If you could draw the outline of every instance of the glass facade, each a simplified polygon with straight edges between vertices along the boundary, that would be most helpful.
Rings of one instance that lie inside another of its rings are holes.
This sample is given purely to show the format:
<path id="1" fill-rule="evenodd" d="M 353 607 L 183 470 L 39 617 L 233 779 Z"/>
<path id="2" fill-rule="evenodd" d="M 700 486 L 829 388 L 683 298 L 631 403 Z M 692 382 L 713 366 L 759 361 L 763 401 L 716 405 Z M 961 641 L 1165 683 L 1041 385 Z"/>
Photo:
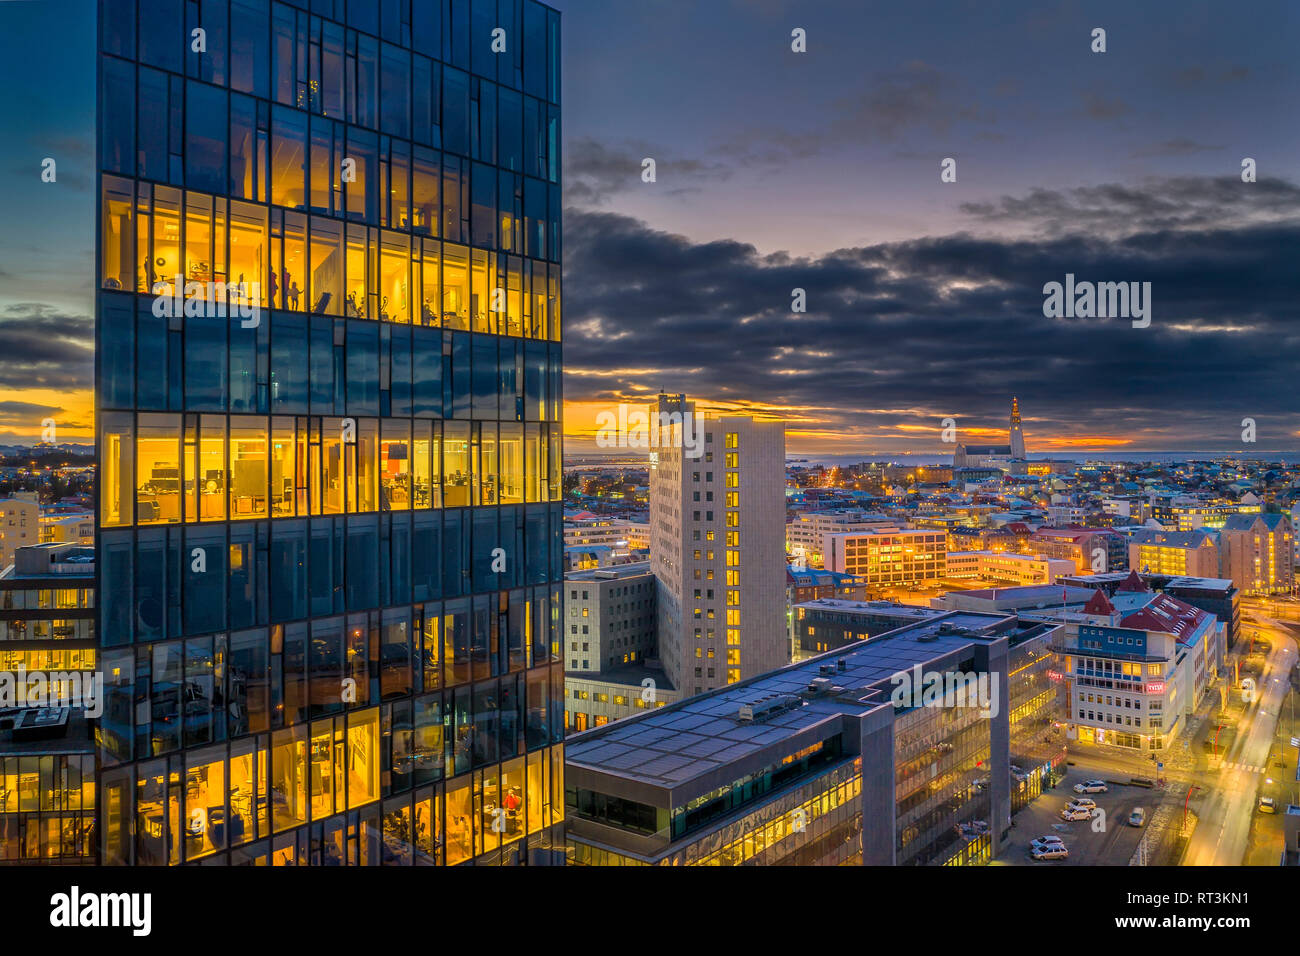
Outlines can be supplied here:
<path id="1" fill-rule="evenodd" d="M 897 865 L 961 865 L 987 862 L 992 856 L 992 805 L 987 784 L 990 755 L 989 721 L 981 717 L 978 708 L 946 707 L 924 707 L 900 713 L 895 720 Z"/>
<path id="2" fill-rule="evenodd" d="M 94 705 L 93 681 L 97 660 L 94 621 L 93 552 L 76 544 L 45 544 L 18 548 L 15 564 L 0 575 L 0 670 L 12 690 L 21 682 L 31 688 L 24 676 L 39 672 L 48 680 L 49 707 L 30 710 L 25 704 L 0 706 L 0 864 L 93 864 L 95 860 L 95 758 L 91 726 L 85 710 Z"/>
<path id="3" fill-rule="evenodd" d="M 96 410 L 99 438 L 98 641 L 107 699 L 99 730 L 101 859 L 104 864 L 421 865 L 560 861 L 563 856 L 563 670 L 559 655 L 562 592 L 559 13 L 530 0 L 101 0 Z"/>
<path id="4" fill-rule="evenodd" d="M 1066 766 L 1065 735 L 1058 726 L 1060 714 L 1060 676 L 1056 669 L 1056 660 L 1046 634 L 1039 634 L 1011 646 L 1008 659 L 1010 756 L 1012 766 L 1011 795 L 1011 810 L 1013 814 L 1027 806 L 1046 789 L 1051 789 L 1064 777 Z"/>

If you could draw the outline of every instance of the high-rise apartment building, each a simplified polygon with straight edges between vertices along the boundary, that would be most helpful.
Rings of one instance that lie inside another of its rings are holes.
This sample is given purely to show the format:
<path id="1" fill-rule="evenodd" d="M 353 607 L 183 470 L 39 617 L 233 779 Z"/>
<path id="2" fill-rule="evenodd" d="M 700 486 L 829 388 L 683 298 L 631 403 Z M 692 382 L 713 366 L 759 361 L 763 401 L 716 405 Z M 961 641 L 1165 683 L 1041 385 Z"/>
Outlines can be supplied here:
<path id="1" fill-rule="evenodd" d="M 424 864 L 552 862 L 562 853 L 561 458 L 559 14 L 532 0 L 104 1 L 100 4 L 96 406 L 101 474 L 97 540 L 101 666 L 111 684 L 99 732 L 101 857 L 104 864 Z"/>
<path id="2" fill-rule="evenodd" d="M 1172 532 L 1150 529 L 1136 531 L 1129 539 L 1129 566 L 1144 574 L 1158 574 L 1174 576 L 1215 577 L 1219 573 L 1220 555 L 1215 536 L 1211 533 L 1199 530 Z"/>
<path id="3" fill-rule="evenodd" d="M 1223 577 L 1230 578 L 1243 595 L 1290 593 L 1294 589 L 1295 577 L 1293 558 L 1295 548 L 1291 523 L 1287 515 L 1279 513 L 1263 514 L 1237 514 L 1227 518 L 1219 533 L 1220 572 Z"/>
<path id="4" fill-rule="evenodd" d="M 650 469 L 651 567 L 658 581 L 658 635 L 660 659 L 671 684 L 685 697 L 754 676 L 789 662 L 784 612 L 785 546 L 784 482 L 784 424 L 734 416 L 696 417 L 693 405 L 680 396 L 661 396 L 651 411 L 663 421 L 677 414 L 686 423 L 652 453 Z"/>

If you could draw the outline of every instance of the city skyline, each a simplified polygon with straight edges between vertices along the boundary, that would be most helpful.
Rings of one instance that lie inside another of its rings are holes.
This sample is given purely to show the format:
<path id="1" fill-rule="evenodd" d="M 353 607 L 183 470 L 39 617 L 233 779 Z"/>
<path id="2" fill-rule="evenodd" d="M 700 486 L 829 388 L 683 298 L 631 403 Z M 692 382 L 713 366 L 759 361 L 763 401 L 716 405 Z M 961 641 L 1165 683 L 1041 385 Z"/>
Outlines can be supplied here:
<path id="1" fill-rule="evenodd" d="M 1271 15 L 1239 19 L 1211 6 L 1043 11 L 1024 19 L 938 4 L 923 28 L 901 11 L 865 12 L 843 3 L 808 11 L 780 1 L 678 10 L 689 26 L 627 5 L 558 3 L 575 34 L 562 80 L 572 99 L 565 136 L 566 322 L 572 331 L 564 420 L 570 453 L 589 452 L 598 413 L 622 401 L 650 402 L 659 390 L 690 392 L 705 408 L 784 419 L 792 454 L 943 454 L 940 420 L 951 415 L 968 442 L 993 438 L 1011 391 L 1034 410 L 1025 428 L 1041 452 L 1240 450 L 1241 420 L 1255 420 L 1258 449 L 1300 446 L 1300 415 L 1285 405 L 1297 307 L 1287 268 L 1300 244 L 1300 143 L 1294 130 L 1269 120 L 1295 102 L 1300 82 L 1274 21 L 1295 23 L 1296 11 L 1275 3 Z M 90 221 L 86 214 L 94 111 L 94 74 L 86 68 L 93 37 L 85 0 L 0 5 L 8 37 L 58 21 L 69 39 L 54 58 L 13 43 L 4 57 L 8 87 L 32 92 L 3 122 L 12 143 L 7 208 L 41 226 L 19 244 L 6 237 L 0 276 L 0 345 L 6 401 L 0 405 L 0 445 L 34 441 L 46 416 L 58 420 L 60 440 L 89 441 Z M 1119 319 L 1044 319 L 1042 287 L 1069 274 L 1089 281 L 1152 281 L 1154 318 L 1146 329 Z M 39 183 L 40 159 L 53 153 L 61 160 L 58 185 Z M 1088 33 L 1099 22 L 1108 28 L 1108 52 L 1090 53 Z M 721 65 L 741 82 L 718 88 L 704 79 Z M 790 51 L 791 24 L 807 30 L 808 53 Z M 1258 162 L 1258 182 L 1241 183 L 1240 162 L 1247 155 Z M 940 160 L 957 159 L 957 182 L 940 183 Z M 641 160 L 658 157 L 657 182 L 641 182 Z M 1027 69 L 1046 69 L 1042 84 L 1026 85 L 1016 77 Z M 37 212 L 32 201 L 52 194 L 67 205 Z M 794 288 L 806 290 L 807 312 L 789 311 Z M 1044 66 L 1075 46 L 1065 71 Z M 597 82 L 615 68 L 623 82 Z"/>

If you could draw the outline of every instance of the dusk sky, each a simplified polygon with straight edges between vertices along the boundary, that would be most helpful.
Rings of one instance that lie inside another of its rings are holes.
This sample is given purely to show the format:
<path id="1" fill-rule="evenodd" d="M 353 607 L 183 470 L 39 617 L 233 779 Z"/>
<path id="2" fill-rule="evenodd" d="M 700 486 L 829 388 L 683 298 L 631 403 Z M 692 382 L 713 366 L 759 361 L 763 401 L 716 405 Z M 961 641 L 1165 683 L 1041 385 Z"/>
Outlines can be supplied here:
<path id="1" fill-rule="evenodd" d="M 1293 399 L 1300 355 L 1300 69 L 1295 56 L 1300 10 L 1294 3 L 1076 3 L 1050 4 L 923 3 L 555 0 L 564 17 L 565 344 L 568 452 L 587 453 L 596 413 L 622 401 L 643 402 L 662 388 L 716 407 L 753 409 L 787 419 L 791 453 L 942 452 L 941 419 L 955 417 L 962 441 L 1002 441 L 1011 395 L 1020 396 L 1030 451 L 1241 449 L 1241 419 L 1257 420 L 1259 449 L 1300 448 L 1300 410 Z M 92 267 L 93 4 L 86 0 L 0 2 L 6 184 L 0 256 L 0 443 L 33 436 L 47 408 L 88 436 Z M 1135 329 L 1127 319 L 1044 318 L 1042 286 L 1072 273 L 1081 280 L 1152 282 L 1151 326 Z M 18 36 L 43 16 L 65 41 L 38 49 Z M 60 155 L 58 186 L 39 183 L 40 159 Z M 791 289 L 806 289 L 807 313 L 791 314 Z M 940 161 L 955 158 L 957 182 L 940 183 Z M 1258 182 L 1241 182 L 1242 158 L 1257 160 Z M 1106 53 L 1090 52 L 1092 28 L 1106 29 Z M 790 51 L 793 28 L 807 30 L 807 53 Z M 657 182 L 641 182 L 643 158 L 656 159 Z"/>

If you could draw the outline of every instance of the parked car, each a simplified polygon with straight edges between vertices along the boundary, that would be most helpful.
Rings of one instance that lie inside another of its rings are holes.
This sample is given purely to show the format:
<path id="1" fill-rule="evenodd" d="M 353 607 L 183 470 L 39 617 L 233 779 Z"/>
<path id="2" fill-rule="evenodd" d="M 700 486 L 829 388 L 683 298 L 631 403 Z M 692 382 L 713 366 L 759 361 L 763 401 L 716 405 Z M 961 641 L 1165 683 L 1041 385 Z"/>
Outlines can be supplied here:
<path id="1" fill-rule="evenodd" d="M 1069 801 L 1069 805 L 1072 806 L 1091 810 L 1096 807 L 1095 801 L 1089 798 L 1083 797 L 1076 797 Z"/>
<path id="2" fill-rule="evenodd" d="M 1064 847 L 1064 841 L 1059 836 L 1047 835 L 1038 838 L 1031 841 L 1030 846 L 1031 851 L 1051 847 Z"/>
<path id="3" fill-rule="evenodd" d="M 1128 817 L 1129 826 L 1140 827 L 1145 824 L 1146 816 L 1144 808 L 1139 807 L 1133 810 Z"/>
<path id="4" fill-rule="evenodd" d="M 1088 793 L 1103 793 L 1107 792 L 1108 788 L 1105 782 L 1101 780 L 1088 780 L 1074 785 L 1074 791 L 1081 794 Z"/>
<path id="5" fill-rule="evenodd" d="M 1259 812 L 1266 813 L 1276 813 L 1276 800 L 1272 797 L 1265 796 L 1259 798 L 1258 808 Z"/>
<path id="6" fill-rule="evenodd" d="M 1062 819 L 1070 822 L 1091 819 L 1092 811 L 1088 809 L 1067 806 L 1060 811 Z"/>
<path id="7" fill-rule="evenodd" d="M 1031 854 L 1034 860 L 1052 860 L 1068 858 L 1069 852 L 1067 848 L 1062 845 L 1053 845 L 1031 850 Z"/>

